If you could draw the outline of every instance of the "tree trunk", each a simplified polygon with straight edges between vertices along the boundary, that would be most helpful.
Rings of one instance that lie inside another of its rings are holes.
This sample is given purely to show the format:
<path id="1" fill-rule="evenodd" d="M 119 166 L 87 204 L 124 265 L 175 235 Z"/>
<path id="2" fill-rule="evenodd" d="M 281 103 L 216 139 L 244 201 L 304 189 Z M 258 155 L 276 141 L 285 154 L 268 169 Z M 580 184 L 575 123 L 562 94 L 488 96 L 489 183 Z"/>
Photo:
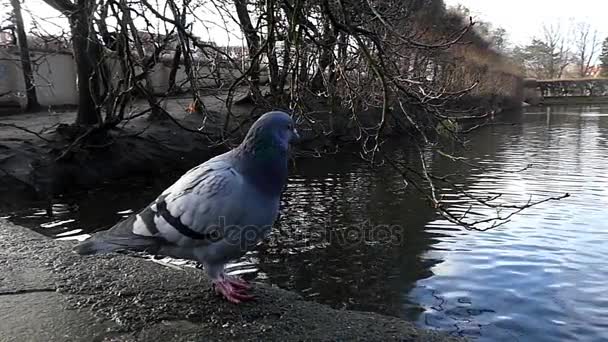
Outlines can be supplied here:
<path id="1" fill-rule="evenodd" d="M 40 106 L 37 99 L 36 88 L 34 82 L 34 78 L 32 66 L 26 34 L 22 16 L 20 0 L 10 0 L 14 11 L 14 17 L 20 52 L 20 56 L 26 91 L 27 102 L 25 110 L 31 112 L 40 109 Z"/>
<path id="2" fill-rule="evenodd" d="M 270 93 L 275 101 L 278 100 L 279 95 L 282 94 L 283 90 L 278 88 L 279 84 L 279 68 L 276 53 L 275 16 L 274 0 L 267 0 L 266 3 L 268 29 L 267 38 L 267 44 L 268 72 Z"/>
<path id="3" fill-rule="evenodd" d="M 181 45 L 178 44 L 175 49 L 175 52 L 173 57 L 171 70 L 170 70 L 168 83 L 169 83 L 168 87 L 168 92 L 171 93 L 177 92 L 179 89 L 176 88 L 176 78 L 178 70 L 180 65 L 181 57 L 181 51 L 182 53 Z"/>
<path id="4" fill-rule="evenodd" d="M 246 39 L 248 45 L 250 64 L 251 62 L 251 71 L 249 76 L 252 84 L 250 88 L 251 92 L 254 97 L 261 96 L 259 88 L 260 66 L 260 62 L 259 57 L 253 58 L 259 52 L 260 46 L 260 39 L 251 21 L 247 7 L 247 0 L 234 0 L 236 10 L 241 27 Z"/>
<path id="5" fill-rule="evenodd" d="M 333 62 L 333 60 L 335 45 L 337 41 L 337 37 L 336 33 L 332 27 L 329 19 L 326 19 L 323 29 L 324 30 L 323 35 L 321 39 L 323 49 L 319 57 L 318 62 L 318 67 L 315 74 L 312 79 L 311 84 L 311 90 L 316 92 L 323 90 L 324 86 L 325 72 L 328 66 L 330 66 Z"/>
<path id="6" fill-rule="evenodd" d="M 151 112 L 149 116 L 149 120 L 162 120 L 166 119 L 165 113 L 160 110 L 157 105 L 157 101 L 150 75 L 150 67 L 145 62 L 146 56 L 140 36 L 131 16 L 130 9 L 127 5 L 126 1 L 122 0 L 120 3 L 123 14 L 123 20 L 127 21 L 128 26 L 131 32 L 134 46 L 140 60 L 140 64 L 142 65 L 142 72 L 144 76 L 145 85 L 142 87 L 146 92 L 145 96 L 151 108 Z"/>
<path id="7" fill-rule="evenodd" d="M 78 90 L 78 109 L 76 121 L 76 125 L 87 126 L 93 126 L 101 123 L 101 118 L 100 111 L 95 102 L 94 96 L 98 95 L 99 88 L 98 75 L 96 71 L 95 61 L 97 60 L 95 47 L 97 40 L 90 32 L 89 22 L 90 16 L 90 6 L 93 0 L 79 0 L 77 9 L 69 14 L 69 20 L 71 28 L 74 57 L 77 69 L 77 74 L 78 80 L 77 84 Z"/>

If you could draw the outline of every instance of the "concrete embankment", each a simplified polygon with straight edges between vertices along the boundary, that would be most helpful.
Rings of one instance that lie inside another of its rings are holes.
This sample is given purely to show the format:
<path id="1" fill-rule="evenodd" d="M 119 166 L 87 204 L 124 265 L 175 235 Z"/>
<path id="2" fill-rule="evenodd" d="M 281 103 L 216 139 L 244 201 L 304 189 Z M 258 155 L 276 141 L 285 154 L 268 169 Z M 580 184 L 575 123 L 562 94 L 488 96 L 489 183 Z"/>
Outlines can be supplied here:
<path id="1" fill-rule="evenodd" d="M 70 252 L 74 242 L 52 240 L 19 226 L 0 220 L 0 336 L 0 341 L 140 341 L 288 340 L 445 341 L 460 340 L 436 332 L 421 330 L 402 320 L 370 313 L 336 310 L 317 303 L 305 301 L 296 294 L 260 283 L 255 283 L 254 294 L 258 299 L 254 302 L 237 305 L 228 303 L 214 295 L 210 289 L 210 284 L 201 271 L 193 268 L 173 269 L 144 259 L 115 254 L 103 256 L 82 257 Z"/>

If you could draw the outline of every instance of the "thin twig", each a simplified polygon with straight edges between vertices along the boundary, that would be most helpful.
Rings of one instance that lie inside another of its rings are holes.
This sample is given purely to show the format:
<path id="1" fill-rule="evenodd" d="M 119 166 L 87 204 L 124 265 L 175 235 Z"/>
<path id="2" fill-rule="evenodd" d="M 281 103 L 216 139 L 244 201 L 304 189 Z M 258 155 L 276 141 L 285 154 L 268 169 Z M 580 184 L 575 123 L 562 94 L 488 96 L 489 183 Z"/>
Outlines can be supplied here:
<path id="1" fill-rule="evenodd" d="M 1 123 L 0 122 L 0 127 L 11 127 L 34 135 L 40 139 L 48 143 L 55 142 L 42 136 L 39 132 L 35 132 L 31 130 L 21 126 L 15 124 Z"/>

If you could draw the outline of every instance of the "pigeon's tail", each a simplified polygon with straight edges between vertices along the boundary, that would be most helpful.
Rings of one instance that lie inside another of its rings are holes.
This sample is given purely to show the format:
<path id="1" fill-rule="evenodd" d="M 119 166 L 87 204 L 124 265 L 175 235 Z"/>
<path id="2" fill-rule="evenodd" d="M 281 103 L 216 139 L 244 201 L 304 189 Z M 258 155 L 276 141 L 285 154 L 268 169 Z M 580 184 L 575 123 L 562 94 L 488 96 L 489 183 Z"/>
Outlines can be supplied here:
<path id="1" fill-rule="evenodd" d="M 81 255 L 87 255 L 107 253 L 117 250 L 119 246 L 93 239 L 91 239 L 83 242 L 74 247 L 75 252 Z"/>
<path id="2" fill-rule="evenodd" d="M 132 231 L 132 225 L 134 221 L 134 216 L 119 223 L 108 231 L 99 232 L 92 237 L 74 247 L 74 251 L 81 255 L 87 255 L 109 253 L 108 252 L 129 250 L 133 251 L 155 253 L 159 250 L 161 245 L 164 240 L 158 237 L 135 235 Z"/>
<path id="3" fill-rule="evenodd" d="M 81 255 L 87 255 L 109 253 L 115 251 L 120 251 L 127 250 L 143 252 L 155 253 L 160 249 L 159 239 L 149 237 L 145 237 L 134 235 L 130 238 L 120 237 L 104 236 L 99 238 L 94 237 L 81 243 L 74 247 L 75 252 Z"/>

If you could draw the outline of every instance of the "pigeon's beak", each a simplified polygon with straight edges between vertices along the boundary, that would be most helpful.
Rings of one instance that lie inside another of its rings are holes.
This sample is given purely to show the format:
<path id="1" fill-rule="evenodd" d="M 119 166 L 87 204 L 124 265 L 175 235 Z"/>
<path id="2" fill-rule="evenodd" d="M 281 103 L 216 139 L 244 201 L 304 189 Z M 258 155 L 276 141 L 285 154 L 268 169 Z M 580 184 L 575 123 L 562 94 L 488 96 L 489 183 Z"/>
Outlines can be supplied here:
<path id="1" fill-rule="evenodd" d="M 295 127 L 292 131 L 292 136 L 291 143 L 295 143 L 299 142 L 301 138 L 296 128 Z"/>

